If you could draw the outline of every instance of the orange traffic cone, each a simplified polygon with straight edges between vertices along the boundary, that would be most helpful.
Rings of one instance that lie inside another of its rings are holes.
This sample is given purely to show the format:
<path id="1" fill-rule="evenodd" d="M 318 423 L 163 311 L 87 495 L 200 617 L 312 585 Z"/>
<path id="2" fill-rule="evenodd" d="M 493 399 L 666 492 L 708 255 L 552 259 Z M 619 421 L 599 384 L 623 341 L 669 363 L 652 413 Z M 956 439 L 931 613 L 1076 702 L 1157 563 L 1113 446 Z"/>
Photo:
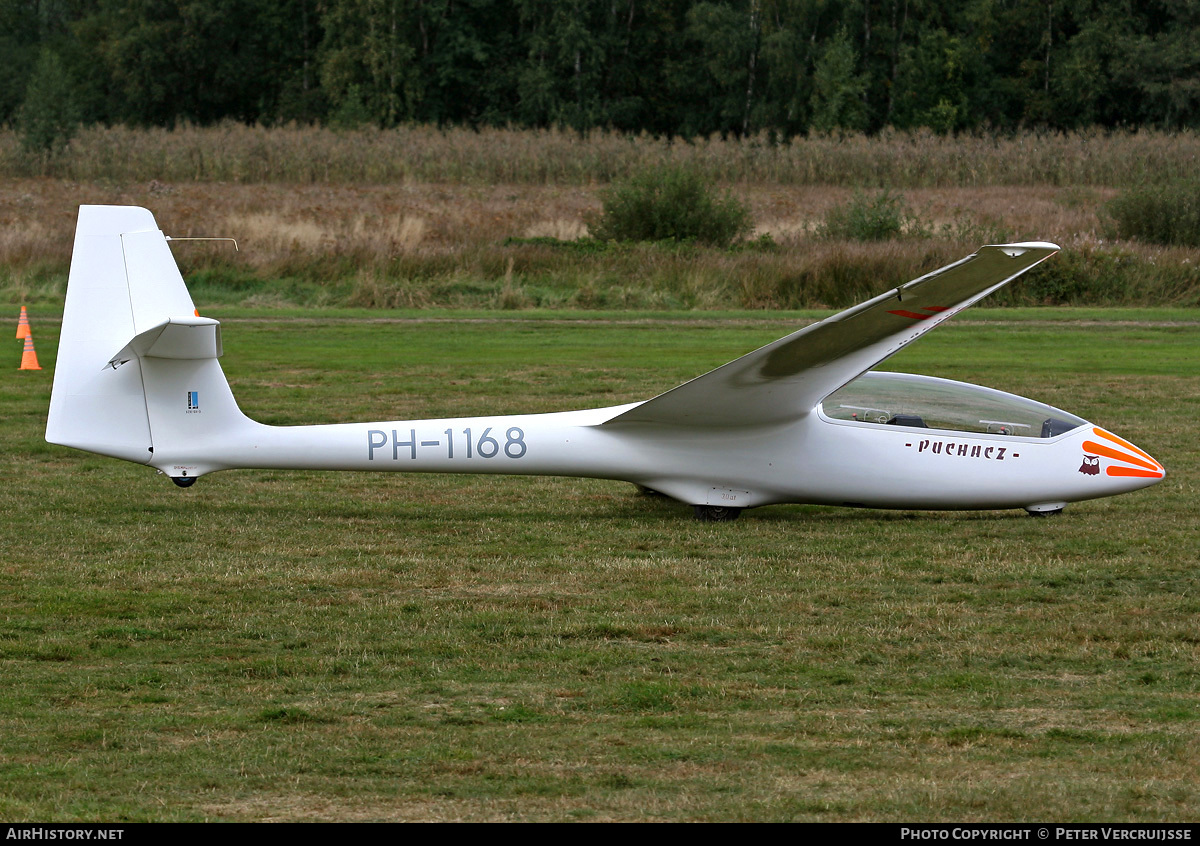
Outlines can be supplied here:
<path id="1" fill-rule="evenodd" d="M 15 339 L 21 339 L 30 337 L 30 327 L 26 307 L 22 305 L 21 309 Z"/>
<path id="2" fill-rule="evenodd" d="M 25 343 L 21 362 L 19 370 L 40 370 L 35 351 L 32 335 L 30 334 L 25 337 Z"/>

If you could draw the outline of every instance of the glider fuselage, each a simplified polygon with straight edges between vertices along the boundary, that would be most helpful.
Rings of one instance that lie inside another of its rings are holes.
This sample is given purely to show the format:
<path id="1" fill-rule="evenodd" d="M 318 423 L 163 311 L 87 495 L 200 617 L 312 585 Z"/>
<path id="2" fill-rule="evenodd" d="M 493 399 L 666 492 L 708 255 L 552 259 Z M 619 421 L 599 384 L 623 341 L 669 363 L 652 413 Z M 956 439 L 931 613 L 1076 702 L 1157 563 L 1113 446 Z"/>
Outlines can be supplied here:
<path id="1" fill-rule="evenodd" d="M 740 508 L 785 502 L 868 507 L 932 509 L 1061 508 L 1064 503 L 1127 492 L 1162 479 L 1161 468 L 1088 423 L 1051 438 L 994 435 L 830 419 L 820 409 L 789 423 L 718 430 L 633 423 L 611 426 L 599 425 L 636 405 L 556 413 L 302 426 L 266 426 L 244 417 L 239 426 L 226 428 L 219 443 L 187 435 L 185 423 L 177 430 L 178 444 L 158 442 L 150 464 L 176 479 L 231 468 L 302 469 L 572 476 L 624 480 L 686 502 Z M 1129 455 L 1124 461 L 1104 457 L 1101 473 L 1080 472 L 1094 440 Z M 180 411 L 189 421 L 204 413 L 202 400 L 198 408 Z M 1107 474 L 1109 468 L 1138 470 L 1138 475 Z"/>

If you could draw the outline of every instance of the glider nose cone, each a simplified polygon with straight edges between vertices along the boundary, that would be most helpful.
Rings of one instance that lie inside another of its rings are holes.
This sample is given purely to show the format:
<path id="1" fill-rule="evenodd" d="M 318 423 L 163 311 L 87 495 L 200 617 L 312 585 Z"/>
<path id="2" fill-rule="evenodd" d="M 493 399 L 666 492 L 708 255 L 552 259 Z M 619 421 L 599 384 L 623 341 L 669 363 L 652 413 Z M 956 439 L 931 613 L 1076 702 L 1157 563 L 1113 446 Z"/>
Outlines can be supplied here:
<path id="1" fill-rule="evenodd" d="M 1083 458 L 1078 472 L 1089 475 L 1103 475 L 1110 486 L 1120 492 L 1130 491 L 1149 486 L 1162 480 L 1166 474 L 1165 468 L 1147 453 L 1125 440 L 1098 427 L 1091 427 L 1082 442 Z"/>

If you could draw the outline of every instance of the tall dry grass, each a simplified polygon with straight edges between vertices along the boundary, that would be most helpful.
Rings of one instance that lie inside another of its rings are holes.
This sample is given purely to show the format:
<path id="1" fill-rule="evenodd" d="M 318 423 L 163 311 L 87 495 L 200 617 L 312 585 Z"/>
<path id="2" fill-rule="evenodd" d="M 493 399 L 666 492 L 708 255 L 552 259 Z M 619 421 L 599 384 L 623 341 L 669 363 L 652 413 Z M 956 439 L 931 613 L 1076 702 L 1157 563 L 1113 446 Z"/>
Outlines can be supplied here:
<path id="1" fill-rule="evenodd" d="M 1200 251 L 1105 242 L 1098 212 L 1115 190 L 1103 187 L 1004 186 L 908 189 L 902 195 L 930 237 L 867 244 L 819 239 L 815 231 L 827 212 L 855 196 L 851 187 L 747 184 L 733 187 L 776 248 L 730 251 L 635 246 L 580 251 L 541 241 L 513 243 L 511 239 L 574 239 L 585 233 L 584 219 L 599 207 L 599 186 L 421 183 L 392 185 L 165 183 L 157 180 L 80 182 L 50 179 L 13 179 L 0 182 L 0 298 L 10 302 L 61 301 L 79 203 L 136 204 L 151 208 L 164 231 L 173 236 L 230 236 L 239 240 L 240 253 L 223 243 L 181 242 L 173 250 L 200 303 L 313 304 L 406 307 L 444 305 L 478 307 L 794 308 L 847 305 L 960 257 L 987 241 L 1039 239 L 1059 242 L 1065 250 L 1042 275 L 1024 280 L 1005 301 L 1200 305 Z"/>
<path id="2" fill-rule="evenodd" d="M 583 136 L 571 131 L 409 127 L 347 131 L 295 126 L 268 128 L 229 123 L 211 127 L 184 126 L 172 130 L 93 126 L 81 130 L 61 157 L 45 160 L 24 155 L 13 130 L 0 130 L 0 177 L 52 176 L 77 180 L 151 180 L 179 182 L 404 184 L 408 183 L 584 185 L 606 183 L 636 170 L 688 164 L 712 180 L 727 183 L 903 188 L 1064 185 L 1126 186 L 1189 175 L 1200 158 L 1200 136 L 1193 132 L 1117 131 L 940 136 L 928 131 L 886 132 L 876 136 L 852 135 L 796 137 L 779 143 L 763 135 L 740 139 L 713 137 L 687 141 L 595 131 Z"/>
<path id="3" fill-rule="evenodd" d="M 321 257 L 344 256 L 362 264 L 381 265 L 403 256 L 455 255 L 465 250 L 493 247 L 510 238 L 550 237 L 569 241 L 586 234 L 585 218 L 600 208 L 599 188 L 588 186 L 410 184 L 394 186 L 168 183 L 149 180 L 124 183 L 20 179 L 0 183 L 0 266 L 20 266 L 37 262 L 67 263 L 79 203 L 138 204 L 150 208 L 164 231 L 174 236 L 231 236 L 240 242 L 239 262 L 266 271 L 297 261 L 308 262 Z M 906 203 L 939 239 L 977 247 L 974 230 L 994 230 L 1012 238 L 1053 239 L 1065 245 L 1096 242 L 1101 236 L 1098 210 L 1113 193 L 1110 189 L 989 187 L 970 189 L 916 189 L 903 192 Z M 756 235 L 769 234 L 784 251 L 814 249 L 814 230 L 830 210 L 852 199 L 854 190 L 836 186 L 745 185 L 735 191 L 757 222 Z M 175 248 L 181 256 L 228 253 L 224 245 L 182 244 Z M 951 237 L 960 231 L 971 238 Z"/>

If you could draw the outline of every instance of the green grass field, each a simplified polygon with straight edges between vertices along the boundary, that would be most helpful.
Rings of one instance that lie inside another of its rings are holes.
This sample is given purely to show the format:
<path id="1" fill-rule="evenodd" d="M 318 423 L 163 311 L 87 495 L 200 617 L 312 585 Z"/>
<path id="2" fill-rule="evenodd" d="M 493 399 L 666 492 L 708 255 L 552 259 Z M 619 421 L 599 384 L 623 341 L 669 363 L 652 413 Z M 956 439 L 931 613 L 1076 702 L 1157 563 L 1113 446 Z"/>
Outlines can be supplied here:
<path id="1" fill-rule="evenodd" d="M 1070 506 L 1060 518 L 1032 520 L 1021 511 L 931 514 L 780 505 L 748 512 L 737 523 L 698 524 L 686 506 L 638 494 L 629 484 L 567 479 L 248 471 L 217 473 L 182 491 L 148 469 L 45 444 L 43 432 L 58 332 L 52 315 L 32 314 L 42 372 L 17 372 L 21 344 L 11 340 L 0 391 L 0 819 L 17 820 L 1188 820 L 1200 809 L 1200 504 L 1195 422 L 1200 419 L 1200 324 L 1194 310 L 987 309 L 971 311 L 888 362 L 890 368 L 979 382 L 1062 406 L 1128 438 L 1166 464 L 1169 478 L 1144 492 Z M 224 314 L 225 369 L 245 411 L 270 424 L 569 409 L 646 398 L 787 332 L 806 314 L 276 312 L 228 309 Z"/>

